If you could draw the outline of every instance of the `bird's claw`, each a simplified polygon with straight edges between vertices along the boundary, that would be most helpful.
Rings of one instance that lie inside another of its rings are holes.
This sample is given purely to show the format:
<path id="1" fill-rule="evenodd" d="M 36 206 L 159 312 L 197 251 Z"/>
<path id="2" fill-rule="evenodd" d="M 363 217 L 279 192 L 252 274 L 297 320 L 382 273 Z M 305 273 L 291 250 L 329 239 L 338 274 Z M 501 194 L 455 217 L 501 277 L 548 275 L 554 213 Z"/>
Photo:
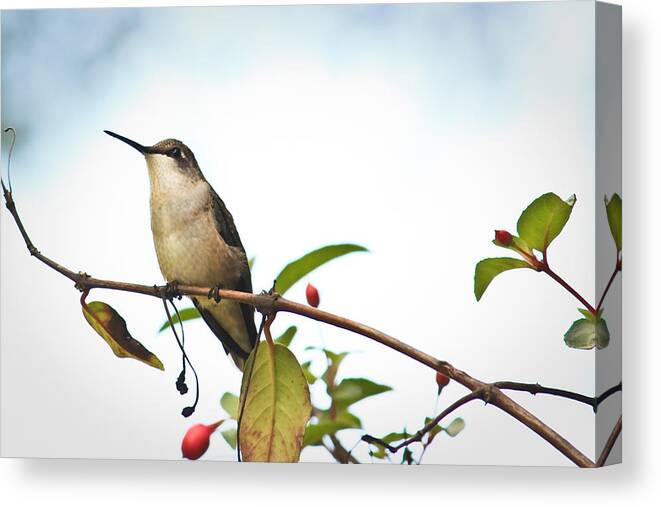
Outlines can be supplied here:
<path id="1" fill-rule="evenodd" d="M 165 299 L 172 300 L 176 298 L 180 300 L 182 296 L 179 292 L 179 284 L 176 280 L 171 282 L 167 282 L 163 288 L 163 296 Z"/>
<path id="2" fill-rule="evenodd" d="M 217 286 L 212 287 L 209 291 L 208 295 L 208 299 L 212 299 L 217 303 L 221 302 L 220 290 L 223 289 L 222 285 L 220 284 L 215 285 Z"/>

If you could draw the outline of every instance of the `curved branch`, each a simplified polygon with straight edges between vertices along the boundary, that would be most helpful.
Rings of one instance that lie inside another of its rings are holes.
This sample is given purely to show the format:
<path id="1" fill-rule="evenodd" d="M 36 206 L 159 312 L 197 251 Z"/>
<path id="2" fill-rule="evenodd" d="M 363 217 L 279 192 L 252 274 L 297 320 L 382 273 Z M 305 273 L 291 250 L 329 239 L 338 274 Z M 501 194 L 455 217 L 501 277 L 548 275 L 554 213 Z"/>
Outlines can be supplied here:
<path id="1" fill-rule="evenodd" d="M 438 359 L 372 327 L 357 322 L 313 307 L 284 299 L 277 294 L 254 294 L 233 290 L 222 289 L 218 291 L 220 297 L 253 306 L 262 314 L 271 314 L 282 311 L 296 314 L 357 333 L 373 340 L 401 353 L 449 377 L 472 391 L 479 390 L 487 385 L 447 362 Z M 172 294 L 172 287 L 164 286 L 149 286 L 94 278 L 83 272 L 76 273 L 40 253 L 32 243 L 19 217 L 12 195 L 1 182 L 7 208 L 15 220 L 30 253 L 42 262 L 74 282 L 77 289 L 84 290 L 99 288 L 124 291 L 147 295 L 159 298 L 184 295 L 204 297 L 208 297 L 210 288 L 180 285 L 176 289 L 176 294 Z M 490 390 L 489 403 L 499 408 L 519 421 L 548 442 L 579 467 L 596 467 L 594 463 L 563 437 L 527 410 L 500 391 L 496 386 Z"/>

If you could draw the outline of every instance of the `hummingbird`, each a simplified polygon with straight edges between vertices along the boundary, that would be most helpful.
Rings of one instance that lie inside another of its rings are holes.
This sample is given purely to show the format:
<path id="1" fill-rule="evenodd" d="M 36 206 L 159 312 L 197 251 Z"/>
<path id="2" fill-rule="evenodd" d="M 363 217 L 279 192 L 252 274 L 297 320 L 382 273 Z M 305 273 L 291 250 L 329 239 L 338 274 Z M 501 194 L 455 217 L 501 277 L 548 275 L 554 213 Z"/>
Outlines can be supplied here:
<path id="1" fill-rule="evenodd" d="M 145 146 L 113 132 L 104 129 L 105 133 L 131 146 L 144 156 L 149 174 L 151 228 L 160 271 L 169 284 L 181 284 L 213 288 L 208 298 L 190 297 L 193 303 L 210 329 L 220 341 L 226 353 L 230 355 L 238 368 L 242 370 L 246 360 L 256 343 L 257 337 L 253 307 L 217 297 L 219 288 L 252 292 L 251 274 L 246 254 L 232 216 L 219 196 L 205 178 L 190 148 L 177 139 L 165 139 L 151 146 Z"/>

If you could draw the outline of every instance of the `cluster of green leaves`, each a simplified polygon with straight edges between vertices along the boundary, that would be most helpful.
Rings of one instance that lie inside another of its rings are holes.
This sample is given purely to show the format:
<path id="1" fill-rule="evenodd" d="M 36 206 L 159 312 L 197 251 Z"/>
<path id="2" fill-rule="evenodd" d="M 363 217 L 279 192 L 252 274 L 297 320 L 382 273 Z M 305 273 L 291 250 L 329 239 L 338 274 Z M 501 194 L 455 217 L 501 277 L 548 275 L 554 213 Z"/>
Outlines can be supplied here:
<path id="1" fill-rule="evenodd" d="M 515 269 L 529 269 L 550 274 L 557 280 L 557 275 L 550 270 L 547 259 L 547 250 L 555 238 L 562 232 L 570 217 L 576 202 L 576 195 L 564 200 L 554 193 L 546 193 L 534 200 L 522 213 L 517 222 L 517 236 L 503 231 L 498 231 L 493 242 L 496 246 L 516 252 L 521 258 L 503 257 L 483 259 L 477 263 L 474 278 L 474 297 L 479 301 L 493 280 L 502 273 Z M 568 347 L 580 349 L 604 348 L 608 345 L 610 337 L 606 322 L 602 317 L 602 309 L 587 307 L 578 309 L 584 318 L 576 320 L 564 335 L 564 341 Z M 606 213 L 610 229 L 616 246 L 619 263 L 622 242 L 621 233 L 621 197 L 617 194 L 613 194 L 611 199 L 605 198 Z"/>
<path id="2" fill-rule="evenodd" d="M 311 361 L 300 364 L 288 348 L 299 330 L 294 326 L 289 326 L 273 343 L 263 342 L 253 351 L 245 365 L 240 397 L 226 392 L 221 398 L 221 404 L 232 420 L 240 419 L 238 439 L 243 459 L 247 461 L 292 462 L 298 461 L 301 449 L 306 445 L 313 445 L 308 442 L 308 422 L 312 413 L 309 390 L 309 385 L 319 380 L 310 370 Z M 366 251 L 364 246 L 345 244 L 327 246 L 311 252 L 288 264 L 277 276 L 275 290 L 280 294 L 287 292 L 294 284 L 319 267 L 333 259 L 353 252 Z M 361 394 L 354 393 L 356 389 L 369 391 L 372 387 L 367 379 L 348 379 L 339 391 L 339 409 L 334 409 L 334 414 L 347 412 L 346 408 L 360 398 Z M 221 433 L 230 446 L 237 447 L 237 428 L 232 428 Z M 315 410 L 317 420 L 324 411 Z M 188 314 L 188 321 L 196 316 Z M 363 398 L 371 394 L 362 394 Z"/>
<path id="3" fill-rule="evenodd" d="M 313 360 L 304 361 L 300 366 L 302 376 L 293 375 L 298 370 L 291 360 L 286 364 L 276 364 L 276 374 L 272 376 L 279 385 L 286 385 L 286 395 L 279 398 L 265 378 L 252 378 L 249 392 L 260 392 L 260 400 L 252 405 L 246 403 L 241 421 L 241 446 L 243 458 L 247 461 L 255 461 L 251 441 L 262 442 L 269 440 L 271 428 L 280 440 L 275 442 L 281 446 L 271 450 L 273 454 L 257 461 L 285 461 L 290 459 L 279 459 L 281 450 L 290 450 L 298 444 L 298 450 L 308 446 L 323 445 L 324 437 L 334 436 L 341 430 L 363 428 L 362 421 L 349 410 L 356 402 L 391 390 L 391 388 L 364 378 L 345 378 L 338 381 L 338 371 L 348 352 L 336 353 L 326 349 L 307 347 L 307 351 L 314 350 L 322 353 L 327 363 L 325 371 L 319 377 L 310 371 Z M 323 382 L 331 401 L 329 407 L 309 406 L 309 387 L 317 382 Z M 227 392 L 221 396 L 220 403 L 230 419 L 237 420 L 242 400 L 234 394 Z M 274 341 L 276 350 L 285 349 L 292 343 L 297 331 L 296 326 L 291 326 Z M 236 449 L 236 427 L 222 432 L 222 436 L 232 448 Z M 301 414 L 301 407 L 307 416 L 302 432 L 300 424 L 293 428 L 292 420 L 302 421 L 303 417 L 297 419 L 292 415 Z M 272 404 L 276 414 L 283 413 L 288 415 L 281 420 L 269 418 L 272 414 L 269 393 L 273 393 Z M 270 375 L 272 371 L 263 359 L 254 367 Z M 257 423 L 259 434 L 250 426 L 251 414 L 255 414 L 263 421 Z M 290 396 L 294 390 L 300 391 L 298 396 Z M 284 456 L 293 460 L 295 452 Z M 246 364 L 245 373 L 249 371 L 250 363 Z M 283 373 L 289 378 L 282 380 Z M 300 393 L 308 391 L 307 397 Z M 260 348 L 267 346 L 264 341 Z M 245 379 L 242 388 L 245 392 Z"/>
<path id="4" fill-rule="evenodd" d="M 576 200 L 575 194 L 565 201 L 554 193 L 547 193 L 534 200 L 521 214 L 517 223 L 518 236 L 512 235 L 512 242 L 502 243 L 496 239 L 492 240 L 495 245 L 518 253 L 522 259 L 503 257 L 482 259 L 476 266 L 474 280 L 474 289 L 475 297 L 479 301 L 488 287 L 496 276 L 506 271 L 523 268 L 541 271 L 543 267 L 543 262 L 538 260 L 533 250 L 537 250 L 544 255 L 552 241 L 559 235 L 569 218 Z"/>
<path id="5" fill-rule="evenodd" d="M 389 386 L 379 384 L 365 378 L 345 378 L 339 380 L 338 372 L 343 361 L 350 353 L 346 352 L 336 353 L 327 349 L 317 349 L 309 346 L 307 350 L 317 350 L 323 353 L 327 363 L 325 371 L 318 377 L 309 371 L 311 361 L 307 361 L 303 365 L 310 386 L 320 380 L 325 386 L 325 390 L 330 398 L 330 405 L 326 408 L 315 407 L 313 411 L 313 420 L 306 428 L 303 442 L 304 446 L 322 445 L 324 437 L 334 436 L 341 430 L 362 428 L 362 421 L 350 411 L 354 404 L 367 398 L 392 390 Z"/>

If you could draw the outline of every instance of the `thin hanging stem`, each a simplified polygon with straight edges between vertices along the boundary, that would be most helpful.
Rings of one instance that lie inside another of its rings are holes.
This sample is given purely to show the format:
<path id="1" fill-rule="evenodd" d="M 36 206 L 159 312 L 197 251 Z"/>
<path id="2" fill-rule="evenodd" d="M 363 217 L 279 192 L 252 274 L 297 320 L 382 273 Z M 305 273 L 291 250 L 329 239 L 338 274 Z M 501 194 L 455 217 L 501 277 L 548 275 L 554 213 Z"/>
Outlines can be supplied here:
<path id="1" fill-rule="evenodd" d="M 199 382 L 197 373 L 186 353 L 183 344 L 179 339 L 167 304 L 169 300 L 167 298 L 163 298 L 163 303 L 168 320 L 168 321 L 184 358 L 187 362 L 194 374 L 196 387 L 196 393 L 194 402 L 192 406 L 186 407 L 182 410 L 182 415 L 185 417 L 189 417 L 194 411 L 199 399 Z M 170 300 L 171 305 L 176 308 Z"/>

